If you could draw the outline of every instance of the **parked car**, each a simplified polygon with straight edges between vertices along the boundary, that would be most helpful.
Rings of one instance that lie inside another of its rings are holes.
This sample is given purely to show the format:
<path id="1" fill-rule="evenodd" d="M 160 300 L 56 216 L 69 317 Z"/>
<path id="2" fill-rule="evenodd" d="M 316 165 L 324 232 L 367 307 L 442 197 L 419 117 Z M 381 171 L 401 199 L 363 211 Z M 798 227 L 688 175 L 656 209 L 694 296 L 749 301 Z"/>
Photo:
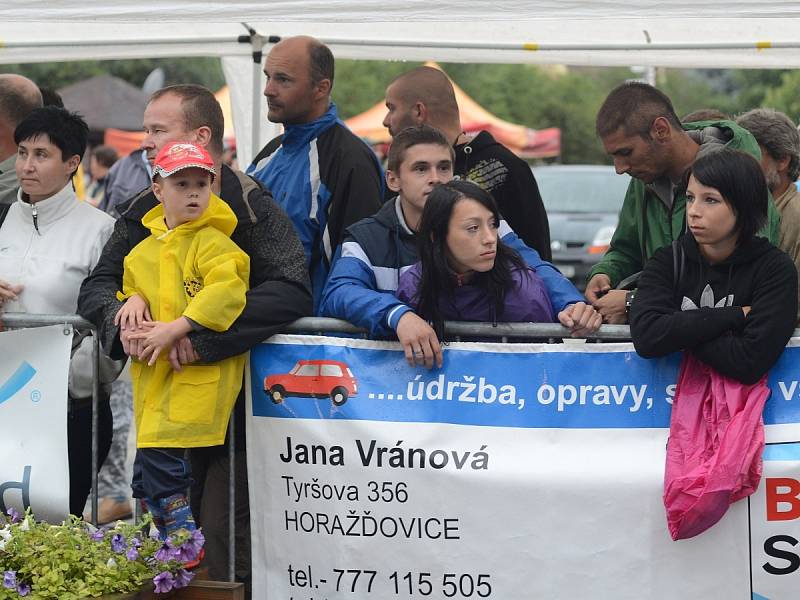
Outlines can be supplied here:
<path id="1" fill-rule="evenodd" d="M 594 165 L 551 165 L 532 168 L 548 215 L 553 263 L 581 289 L 585 289 L 586 279 L 592 267 L 601 259 L 608 248 L 618 220 L 618 216 L 630 179 L 628 175 L 618 175 L 612 166 Z"/>
<path id="2" fill-rule="evenodd" d="M 268 375 L 264 381 L 264 389 L 274 404 L 280 403 L 288 396 L 300 396 L 318 398 L 330 397 L 334 405 L 339 406 L 343 405 L 348 398 L 357 394 L 357 382 L 347 364 L 339 361 L 329 360 L 299 360 L 288 374 Z"/>

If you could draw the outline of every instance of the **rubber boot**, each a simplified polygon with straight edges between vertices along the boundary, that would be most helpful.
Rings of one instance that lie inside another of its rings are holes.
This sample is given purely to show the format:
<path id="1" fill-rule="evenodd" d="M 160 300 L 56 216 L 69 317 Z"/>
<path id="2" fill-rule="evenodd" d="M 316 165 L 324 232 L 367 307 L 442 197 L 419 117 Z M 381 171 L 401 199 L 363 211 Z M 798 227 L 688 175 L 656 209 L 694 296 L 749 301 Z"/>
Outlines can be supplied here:
<path id="1" fill-rule="evenodd" d="M 197 529 L 189 503 L 187 495 L 178 493 L 158 500 L 158 506 L 165 525 L 167 537 L 178 531 L 184 529 L 191 532 Z"/>
<path id="2" fill-rule="evenodd" d="M 197 529 L 189 503 L 187 496 L 184 494 L 175 494 L 168 497 L 164 498 L 158 500 L 159 508 L 163 516 L 166 529 L 167 537 L 181 530 L 185 530 L 191 532 Z M 196 568 L 202 560 L 205 554 L 204 549 L 200 549 L 196 559 L 184 562 L 184 569 L 191 570 Z"/>
<path id="3" fill-rule="evenodd" d="M 148 512 L 152 515 L 153 523 L 159 531 L 159 536 L 162 541 L 165 541 L 167 536 L 167 531 L 164 520 L 164 517 L 157 501 L 152 501 L 145 498 L 140 499 L 140 506 L 143 512 Z"/>

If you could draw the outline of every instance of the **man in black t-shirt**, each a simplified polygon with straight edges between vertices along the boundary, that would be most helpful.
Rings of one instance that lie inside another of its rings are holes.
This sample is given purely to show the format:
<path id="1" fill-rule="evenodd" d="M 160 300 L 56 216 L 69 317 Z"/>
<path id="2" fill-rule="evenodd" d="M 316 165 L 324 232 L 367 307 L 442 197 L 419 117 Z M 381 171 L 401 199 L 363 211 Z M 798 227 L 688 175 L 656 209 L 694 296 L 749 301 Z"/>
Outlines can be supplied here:
<path id="1" fill-rule="evenodd" d="M 423 66 L 402 74 L 390 83 L 386 91 L 387 114 L 383 122 L 393 136 L 405 128 L 416 125 L 427 124 L 441 131 L 454 147 L 456 155 L 454 169 L 455 174 L 478 184 L 493 195 L 502 215 L 527 246 L 535 249 L 544 260 L 551 261 L 550 234 L 546 212 L 534 177 L 528 164 L 498 142 L 485 130 L 474 137 L 468 136 L 461 127 L 459 111 L 453 86 L 446 74 L 436 68 Z"/>

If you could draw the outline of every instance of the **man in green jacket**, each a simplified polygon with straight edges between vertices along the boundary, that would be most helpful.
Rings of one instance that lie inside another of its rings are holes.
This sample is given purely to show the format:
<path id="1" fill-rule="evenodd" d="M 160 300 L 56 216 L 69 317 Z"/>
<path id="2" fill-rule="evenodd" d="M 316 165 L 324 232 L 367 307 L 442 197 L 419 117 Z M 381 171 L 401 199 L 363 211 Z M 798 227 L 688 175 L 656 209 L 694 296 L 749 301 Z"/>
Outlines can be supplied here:
<path id="1" fill-rule="evenodd" d="M 596 121 L 596 130 L 607 153 L 613 158 L 616 173 L 627 173 L 632 177 L 619 216 L 619 221 L 608 251 L 600 262 L 592 269 L 586 290 L 586 297 L 601 314 L 605 323 L 625 323 L 633 293 L 612 289 L 625 279 L 639 272 L 655 251 L 677 239 L 686 229 L 685 213 L 687 173 L 695 159 L 705 153 L 724 147 L 745 151 L 760 160 L 761 154 L 758 144 L 751 134 L 731 121 L 710 121 L 681 124 L 668 97 L 652 86 L 638 82 L 627 82 L 612 90 L 599 110 Z M 776 245 L 779 239 L 779 217 L 770 197 L 768 209 L 768 224 L 761 233 Z"/>

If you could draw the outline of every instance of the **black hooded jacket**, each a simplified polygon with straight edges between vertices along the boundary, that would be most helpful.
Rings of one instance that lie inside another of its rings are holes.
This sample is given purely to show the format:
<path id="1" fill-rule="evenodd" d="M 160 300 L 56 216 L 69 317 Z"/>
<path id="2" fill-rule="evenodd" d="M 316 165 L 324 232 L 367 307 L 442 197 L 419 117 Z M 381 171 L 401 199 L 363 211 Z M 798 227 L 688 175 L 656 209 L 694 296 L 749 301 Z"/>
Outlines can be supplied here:
<path id="1" fill-rule="evenodd" d="M 492 194 L 502 216 L 528 247 L 535 249 L 543 260 L 551 261 L 550 232 L 547 214 L 538 187 L 530 167 L 527 163 L 497 141 L 486 131 L 482 131 L 468 143 L 455 145 L 455 158 L 454 173 L 481 186 L 485 190 Z"/>
<path id="2" fill-rule="evenodd" d="M 747 384 L 755 383 L 772 367 L 781 354 L 794 329 L 797 310 L 797 272 L 790 258 L 764 238 L 754 237 L 739 246 L 729 258 L 711 266 L 701 255 L 697 244 L 691 233 L 686 233 L 672 246 L 660 248 L 647 263 L 639 281 L 639 287 L 630 311 L 631 334 L 637 353 L 646 358 L 659 357 L 678 351 L 687 350 L 722 374 Z M 752 307 L 746 317 L 742 307 Z"/>

